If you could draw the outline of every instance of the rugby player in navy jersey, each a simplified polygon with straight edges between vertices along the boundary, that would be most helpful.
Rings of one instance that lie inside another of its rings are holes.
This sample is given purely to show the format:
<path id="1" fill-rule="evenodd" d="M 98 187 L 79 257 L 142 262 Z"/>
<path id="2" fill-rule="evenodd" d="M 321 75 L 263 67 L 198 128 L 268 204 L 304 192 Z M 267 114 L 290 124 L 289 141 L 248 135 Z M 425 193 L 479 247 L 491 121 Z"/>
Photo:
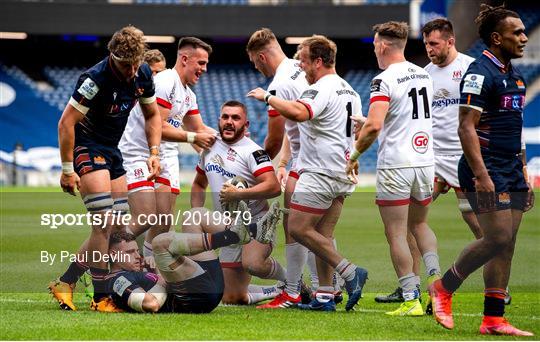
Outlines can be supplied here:
<path id="1" fill-rule="evenodd" d="M 154 94 L 154 85 L 150 68 L 142 59 L 146 50 L 143 32 L 133 26 L 127 26 L 114 33 L 108 44 L 109 55 L 104 59 L 81 75 L 59 122 L 58 129 L 62 168 L 60 183 L 63 190 L 75 196 L 75 190 L 79 190 L 87 210 L 107 223 L 93 225 L 90 236 L 83 246 L 91 257 L 84 262 L 89 266 L 94 288 L 94 295 L 91 308 L 98 311 L 116 311 L 117 309 L 107 294 L 105 277 L 109 274 L 107 262 L 92 257 L 107 253 L 112 222 L 106 219 L 105 213 L 111 210 L 126 210 L 127 202 L 125 195 L 126 183 L 121 154 L 117 147 L 125 127 L 131 109 L 139 102 L 145 117 L 145 128 L 150 154 L 147 163 L 151 180 L 160 172 L 159 151 L 162 124 Z M 79 274 L 79 269 L 73 269 L 49 285 L 51 292 L 65 310 L 76 310 L 72 300 L 72 287 L 75 282 L 72 278 Z M 70 268 L 82 267 L 76 263 L 71 263 Z"/>
<path id="2" fill-rule="evenodd" d="M 275 202 L 267 213 L 256 223 L 244 221 L 248 208 L 245 202 L 240 201 L 238 207 L 239 217 L 233 216 L 231 224 L 227 226 L 223 220 L 214 220 L 215 214 L 204 208 L 192 208 L 183 221 L 182 233 L 169 232 L 158 235 L 153 241 L 153 249 L 158 272 L 142 272 L 142 259 L 138 252 L 138 248 L 134 235 L 124 232 L 111 234 L 109 253 L 111 259 L 111 273 L 108 277 L 107 288 L 112 295 L 112 300 L 122 311 L 151 312 L 209 313 L 220 303 L 223 294 L 224 282 L 221 266 L 214 249 L 235 244 L 245 244 L 250 242 L 252 237 L 262 243 L 270 243 L 273 239 L 280 216 L 279 204 Z M 199 219 L 202 217 L 211 217 L 212 219 Z"/>
<path id="3" fill-rule="evenodd" d="M 434 317 L 444 328 L 451 329 L 455 326 L 452 315 L 452 295 L 471 273 L 484 265 L 484 317 L 480 327 L 480 334 L 519 336 L 532 336 L 533 333 L 515 328 L 504 317 L 504 303 L 517 234 L 523 213 L 533 207 L 534 197 L 524 171 L 524 146 L 521 138 L 523 122 L 522 118 L 525 96 L 525 83 L 523 77 L 510 60 L 522 57 L 524 48 L 528 40 L 525 34 L 525 28 L 517 13 L 501 7 L 483 5 L 476 21 L 479 26 L 479 35 L 489 48 L 470 65 L 461 82 L 461 91 L 458 132 L 464 153 L 459 163 L 458 171 L 459 181 L 478 219 L 483 237 L 467 245 L 450 269 L 430 287 Z"/>

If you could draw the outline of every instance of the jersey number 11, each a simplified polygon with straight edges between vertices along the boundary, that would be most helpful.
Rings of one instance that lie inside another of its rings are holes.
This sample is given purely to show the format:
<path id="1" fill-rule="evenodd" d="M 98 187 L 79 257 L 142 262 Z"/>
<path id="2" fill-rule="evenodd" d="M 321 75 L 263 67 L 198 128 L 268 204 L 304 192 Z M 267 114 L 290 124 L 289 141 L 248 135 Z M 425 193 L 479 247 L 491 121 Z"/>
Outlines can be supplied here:
<path id="1" fill-rule="evenodd" d="M 430 118 L 430 109 L 427 94 L 427 90 L 425 86 L 418 91 L 418 94 L 422 96 L 423 102 L 424 114 L 425 118 Z M 417 94 L 417 90 L 416 88 L 412 88 L 408 94 L 408 96 L 412 98 L 413 108 L 412 119 L 418 119 L 418 107 Z"/>

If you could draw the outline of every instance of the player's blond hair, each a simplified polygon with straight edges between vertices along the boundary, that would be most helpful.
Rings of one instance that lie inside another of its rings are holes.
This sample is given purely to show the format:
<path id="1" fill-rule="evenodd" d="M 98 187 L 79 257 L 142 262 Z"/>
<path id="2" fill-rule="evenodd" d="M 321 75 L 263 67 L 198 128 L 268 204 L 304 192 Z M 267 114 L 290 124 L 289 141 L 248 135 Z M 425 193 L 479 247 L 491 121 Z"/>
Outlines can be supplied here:
<path id="1" fill-rule="evenodd" d="M 246 49 L 247 53 L 256 53 L 262 50 L 268 45 L 273 42 L 277 42 L 277 39 L 273 32 L 268 28 L 262 28 L 254 32 L 251 36 L 247 44 Z"/>
<path id="2" fill-rule="evenodd" d="M 306 39 L 300 44 L 300 48 L 308 47 L 309 51 L 309 57 L 311 61 L 313 61 L 320 57 L 325 67 L 329 68 L 334 67 L 336 62 L 337 46 L 333 41 L 324 36 L 320 35 L 314 35 Z"/>
<path id="3" fill-rule="evenodd" d="M 407 41 L 409 28 L 408 24 L 405 22 L 389 21 L 384 23 L 373 25 L 373 31 L 379 35 L 379 37 L 383 38 L 393 44 L 402 49 L 405 47 Z"/>
<path id="4" fill-rule="evenodd" d="M 144 61 L 150 65 L 161 62 L 166 62 L 165 57 L 162 52 L 157 49 L 153 49 L 146 51 L 144 55 Z"/>
<path id="5" fill-rule="evenodd" d="M 142 62 L 144 54 L 147 49 L 144 37 L 144 32 L 134 26 L 130 25 L 115 32 L 108 44 L 108 49 L 115 59 L 123 62 L 134 63 Z"/>

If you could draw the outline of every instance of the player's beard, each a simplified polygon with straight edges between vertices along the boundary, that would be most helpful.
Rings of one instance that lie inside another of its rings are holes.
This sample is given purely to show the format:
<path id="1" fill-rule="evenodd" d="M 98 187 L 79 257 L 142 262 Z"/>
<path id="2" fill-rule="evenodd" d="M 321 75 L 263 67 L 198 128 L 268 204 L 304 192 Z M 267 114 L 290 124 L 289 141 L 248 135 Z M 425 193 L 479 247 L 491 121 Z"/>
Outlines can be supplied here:
<path id="1" fill-rule="evenodd" d="M 223 127 L 219 127 L 219 129 L 220 135 L 223 141 L 227 143 L 233 143 L 239 140 L 245 135 L 246 127 L 245 125 L 237 129 L 235 129 L 235 132 L 232 138 L 225 137 L 223 133 L 224 133 L 224 129 L 227 127 L 235 127 L 231 125 L 232 126 L 227 125 Z"/>

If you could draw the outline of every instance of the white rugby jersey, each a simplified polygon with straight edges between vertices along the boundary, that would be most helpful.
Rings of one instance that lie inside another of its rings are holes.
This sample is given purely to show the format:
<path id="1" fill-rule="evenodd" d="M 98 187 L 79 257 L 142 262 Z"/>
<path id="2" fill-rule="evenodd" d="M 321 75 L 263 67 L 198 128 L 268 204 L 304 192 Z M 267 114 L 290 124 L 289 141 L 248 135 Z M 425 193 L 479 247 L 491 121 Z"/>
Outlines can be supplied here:
<path id="1" fill-rule="evenodd" d="M 188 87 L 183 85 L 177 72 L 175 69 L 168 69 L 158 73 L 154 76 L 155 90 L 158 105 L 170 109 L 169 116 L 167 120 L 173 127 L 177 128 L 181 127 L 185 115 L 194 115 L 199 114 L 195 93 Z M 137 104 L 132 110 L 128 119 L 127 125 L 119 145 L 122 154 L 128 156 L 135 156 L 148 155 L 149 153 L 145 130 L 145 119 L 139 104 Z M 160 148 L 162 157 L 164 158 L 178 155 L 177 142 L 162 141 Z"/>
<path id="2" fill-rule="evenodd" d="M 300 151 L 297 166 L 299 172 L 307 171 L 321 173 L 345 182 L 351 183 L 346 177 L 345 168 L 354 142 L 353 127 L 350 116 L 354 114 L 361 115 L 361 101 L 359 96 L 348 83 L 335 73 L 323 77 L 305 90 L 297 101 L 305 105 L 309 112 L 309 120 L 299 123 L 300 137 Z"/>
<path id="3" fill-rule="evenodd" d="M 444 67 L 440 67 L 431 63 L 424 68 L 432 76 L 434 92 L 432 106 L 433 134 L 433 145 L 435 155 L 458 155 L 462 154 L 462 149 L 459 137 L 457 132 L 459 120 L 460 81 L 474 58 L 458 52 L 457 57 L 448 65 Z"/>
<path id="4" fill-rule="evenodd" d="M 429 166 L 433 165 L 433 152 L 431 106 L 433 95 L 433 85 L 430 75 L 422 68 L 407 61 L 392 64 L 384 71 L 373 79 L 371 85 L 370 104 L 377 101 L 389 101 L 389 109 L 382 128 L 378 138 L 379 145 L 378 152 L 377 169 L 384 169 Z"/>
<path id="5" fill-rule="evenodd" d="M 225 182 L 237 176 L 243 177 L 251 187 L 257 184 L 256 177 L 266 172 L 274 171 L 269 155 L 258 145 L 248 137 L 244 137 L 234 144 L 228 144 L 218 137 L 211 149 L 203 152 L 196 167 L 196 172 L 206 175 L 212 194 L 214 211 L 222 211 L 222 207 L 219 196 L 219 192 Z M 251 200 L 247 203 L 251 210 L 251 214 L 254 216 L 261 212 L 267 205 L 267 200 Z"/>
<path id="6" fill-rule="evenodd" d="M 308 87 L 308 83 L 305 77 L 305 73 L 299 67 L 300 62 L 297 60 L 285 58 L 279 65 L 275 75 L 267 90 L 267 91 L 280 98 L 293 101 L 299 98 L 303 91 Z M 285 129 L 290 145 L 292 159 L 297 158 L 300 147 L 300 136 L 297 123 L 294 121 L 286 119 L 285 124 Z M 271 117 L 280 115 L 278 111 L 269 106 L 268 111 L 268 115 Z"/>

